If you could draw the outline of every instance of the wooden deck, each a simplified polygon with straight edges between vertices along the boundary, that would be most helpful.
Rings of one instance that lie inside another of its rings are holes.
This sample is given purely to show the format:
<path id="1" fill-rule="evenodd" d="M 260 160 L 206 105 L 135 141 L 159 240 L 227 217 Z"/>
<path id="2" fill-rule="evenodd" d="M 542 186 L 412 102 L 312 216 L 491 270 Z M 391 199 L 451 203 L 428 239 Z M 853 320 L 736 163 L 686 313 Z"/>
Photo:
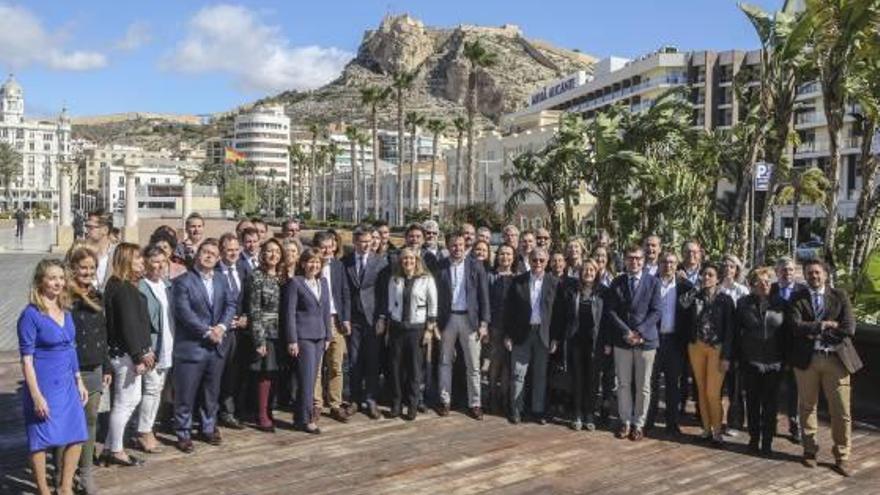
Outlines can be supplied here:
<path id="1" fill-rule="evenodd" d="M 609 431 L 575 432 L 562 425 L 510 425 L 500 417 L 488 417 L 480 423 L 456 412 L 446 419 L 429 412 L 413 423 L 389 419 L 372 421 L 361 415 L 344 425 L 325 418 L 320 423 L 325 433 L 315 437 L 289 430 L 289 414 L 277 412 L 275 417 L 285 420 L 275 435 L 248 429 L 241 431 L 224 430 L 224 445 L 216 448 L 197 441 L 195 454 L 184 455 L 167 445 L 163 453 L 146 456 L 147 464 L 140 468 L 97 468 L 97 478 L 103 494 L 158 494 L 393 493 L 557 493 L 682 494 L 686 493 L 789 494 L 814 493 L 880 494 L 880 430 L 864 426 L 854 429 L 853 464 L 855 475 L 846 480 L 829 469 L 831 460 L 827 426 L 823 425 L 820 467 L 811 471 L 798 463 L 800 448 L 780 437 L 773 446 L 780 453 L 772 460 L 747 455 L 742 433 L 721 450 L 694 443 L 692 439 L 680 442 L 650 438 L 638 443 L 616 440 Z M 0 418 L 0 494 L 29 493 L 34 489 L 25 466 L 24 437 L 18 393 L 19 376 L 16 355 L 0 354 L 0 406 L 5 413 Z M 689 425 L 685 433 L 696 434 L 698 429 Z"/>

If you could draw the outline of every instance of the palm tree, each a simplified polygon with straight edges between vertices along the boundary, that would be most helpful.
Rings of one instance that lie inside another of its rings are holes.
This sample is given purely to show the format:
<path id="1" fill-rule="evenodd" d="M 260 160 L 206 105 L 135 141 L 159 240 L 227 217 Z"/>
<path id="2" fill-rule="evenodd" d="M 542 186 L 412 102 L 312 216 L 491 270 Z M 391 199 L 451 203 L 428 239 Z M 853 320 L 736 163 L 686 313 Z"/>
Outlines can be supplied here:
<path id="1" fill-rule="evenodd" d="M 360 194 L 362 206 L 358 211 L 362 212 L 366 212 L 367 194 L 367 185 L 363 175 L 366 168 L 366 161 L 365 148 L 367 144 L 370 144 L 370 137 L 364 133 L 358 133 L 357 140 L 360 150 L 361 170 L 360 174 L 362 187 Z M 356 214 L 355 222 L 361 221 Z M 375 165 L 377 159 L 374 154 L 373 160 Z M 374 213 L 374 217 L 378 218 L 378 213 Z"/>
<path id="2" fill-rule="evenodd" d="M 268 173 L 269 177 L 270 191 L 271 192 L 270 199 L 269 209 L 273 218 L 275 214 L 275 200 L 276 196 L 275 183 L 277 172 L 275 168 L 271 168 Z"/>
<path id="3" fill-rule="evenodd" d="M 393 88 L 387 87 L 384 88 L 376 86 L 369 87 L 361 89 L 361 101 L 363 105 L 369 107 L 370 111 L 371 132 L 374 180 L 373 181 L 373 214 L 376 218 L 380 218 L 379 183 L 378 159 L 379 155 L 378 128 L 378 109 L 385 106 Z"/>
<path id="4" fill-rule="evenodd" d="M 856 223 L 853 246 L 848 256 L 847 265 L 847 273 L 854 274 L 855 268 L 865 266 L 866 257 L 870 250 L 871 239 L 880 206 L 880 196 L 876 187 L 876 178 L 880 163 L 872 149 L 872 138 L 880 125 L 880 78 L 875 77 L 880 71 L 880 39 L 872 38 L 870 42 L 863 44 L 857 55 L 857 60 L 853 66 L 853 72 L 848 80 L 848 92 L 858 104 L 858 111 L 853 113 L 855 120 L 853 125 L 859 136 L 862 136 L 858 161 L 860 175 L 862 184 L 855 216 Z"/>
<path id="5" fill-rule="evenodd" d="M 23 166 L 22 157 L 9 143 L 3 142 L 0 145 L 0 177 L 4 179 L 5 193 L 5 209 L 11 210 L 13 206 L 12 202 L 11 191 L 12 182 L 15 177 L 20 176 L 23 172 Z"/>
<path id="6" fill-rule="evenodd" d="M 798 170 L 792 170 L 790 181 L 782 189 L 779 195 L 780 202 L 786 203 L 791 202 L 793 206 L 793 232 L 794 245 L 798 244 L 800 206 L 805 202 L 809 204 L 820 204 L 825 202 L 826 192 L 830 184 L 823 171 L 815 166 Z"/>
<path id="7" fill-rule="evenodd" d="M 441 119 L 430 119 L 427 123 L 427 128 L 433 134 L 432 147 L 432 161 L 430 181 L 430 185 L 431 189 L 429 197 L 429 211 L 432 219 L 434 216 L 434 205 L 435 201 L 434 196 L 434 186 L 436 182 L 436 168 L 438 155 L 439 141 L 440 137 L 446 129 L 448 125 L 447 122 Z"/>
<path id="8" fill-rule="evenodd" d="M 326 210 L 327 202 L 327 180 L 326 167 L 329 154 L 326 145 L 321 145 L 314 154 L 315 160 L 315 169 L 313 170 L 313 174 L 316 178 L 320 174 L 322 182 L 321 193 L 321 220 L 326 222 L 327 216 Z M 314 193 L 315 189 L 312 189 L 312 196 Z M 317 178 L 315 181 L 317 186 Z"/>
<path id="9" fill-rule="evenodd" d="M 788 161 L 786 150 L 789 145 L 792 132 L 792 121 L 798 85 L 805 71 L 806 44 L 811 26 L 806 17 L 796 11 L 795 2 L 786 2 L 782 10 L 771 15 L 754 6 L 740 5 L 743 11 L 753 25 L 762 45 L 761 60 L 759 109 L 756 122 L 760 122 L 748 163 L 742 174 L 741 184 L 738 189 L 732 217 L 735 221 L 743 210 L 748 192 L 753 189 L 754 168 L 757 157 L 757 146 L 763 145 L 765 162 L 772 164 L 774 168 L 759 218 L 760 223 L 754 248 L 755 266 L 763 264 L 766 242 L 770 235 L 773 221 L 773 210 L 783 182 L 779 179 L 785 176 L 791 165 Z"/>
<path id="10" fill-rule="evenodd" d="M 403 199 L 403 184 L 404 136 L 404 97 L 405 91 L 411 87 L 415 78 L 415 73 L 411 72 L 402 71 L 394 74 L 392 86 L 396 94 L 397 108 L 397 127 L 398 149 L 397 180 L 397 213 L 396 224 L 404 224 Z"/>
<path id="11" fill-rule="evenodd" d="M 351 220 L 356 223 L 358 222 L 359 213 L 358 210 L 359 188 L 357 157 L 357 146 L 359 138 L 361 134 L 359 130 L 353 126 L 348 126 L 345 130 L 345 135 L 349 141 L 351 162 L 352 194 L 352 213 Z M 364 166 L 362 161 L 361 166 Z"/>
<path id="12" fill-rule="evenodd" d="M 410 190 L 409 207 L 412 213 L 419 211 L 419 186 L 416 171 L 416 164 L 418 157 L 418 136 L 417 138 L 418 127 L 425 123 L 426 118 L 416 112 L 408 112 L 406 115 L 406 125 L 410 127 L 411 150 L 410 165 Z"/>
<path id="13" fill-rule="evenodd" d="M 464 133 L 467 129 L 467 121 L 464 117 L 458 116 L 453 119 L 452 123 L 456 130 L 457 134 L 456 165 L 456 170 L 454 183 L 455 205 L 456 212 L 461 206 L 461 188 L 462 150 Z"/>
<path id="14" fill-rule="evenodd" d="M 311 134 L 311 163 L 310 186 L 310 212 L 313 216 L 315 215 L 314 206 L 314 192 L 317 187 L 317 174 L 319 170 L 317 159 L 318 148 L 317 143 L 318 137 L 325 135 L 325 130 L 316 123 L 309 124 L 309 131 Z M 322 201 L 322 210 L 325 209 L 325 201 Z M 324 219 L 324 213 L 322 213 L 322 219 Z"/>
<path id="15" fill-rule="evenodd" d="M 813 25 L 811 40 L 813 46 L 811 61 L 815 67 L 822 90 L 824 115 L 826 119 L 829 142 L 829 161 L 825 172 L 830 184 L 830 193 L 826 199 L 825 253 L 827 261 L 834 267 L 840 190 L 839 176 L 840 160 L 840 132 L 843 127 L 847 101 L 846 81 L 851 75 L 859 46 L 871 37 L 876 36 L 876 24 L 880 11 L 880 3 L 875 0 L 807 0 L 806 16 Z"/>
<path id="16" fill-rule="evenodd" d="M 497 54 L 488 51 L 480 41 L 476 40 L 472 42 L 465 42 L 463 50 L 464 55 L 470 63 L 468 78 L 467 100 L 468 142 L 467 167 L 468 173 L 468 187 L 467 200 L 468 204 L 472 204 L 474 200 L 475 186 L 475 156 L 474 141 L 475 137 L 474 126 L 475 114 L 477 110 L 477 86 L 479 73 L 481 69 L 495 65 L 497 61 Z"/>
<path id="17" fill-rule="evenodd" d="M 331 214 L 338 215 L 336 200 L 336 187 L 337 183 L 336 176 L 336 163 L 338 156 L 341 152 L 341 148 L 336 142 L 331 140 L 325 148 L 327 154 L 329 158 L 330 183 L 330 204 Z"/>
<path id="18" fill-rule="evenodd" d="M 293 165 L 296 164 L 299 187 L 297 189 L 297 211 L 300 216 L 304 211 L 304 196 L 306 177 L 305 173 L 307 168 L 306 157 L 301 145 L 298 143 L 294 143 L 288 147 L 290 159 L 291 168 L 289 184 L 289 194 L 288 205 L 292 211 L 293 199 L 292 193 L 293 189 Z"/>

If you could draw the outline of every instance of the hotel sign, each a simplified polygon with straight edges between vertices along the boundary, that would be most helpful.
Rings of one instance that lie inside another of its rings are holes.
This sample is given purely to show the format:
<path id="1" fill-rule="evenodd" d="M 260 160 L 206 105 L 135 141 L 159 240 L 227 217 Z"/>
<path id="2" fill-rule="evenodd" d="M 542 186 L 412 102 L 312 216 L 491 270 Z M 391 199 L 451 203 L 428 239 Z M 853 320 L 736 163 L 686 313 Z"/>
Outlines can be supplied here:
<path id="1" fill-rule="evenodd" d="M 579 71 L 563 79 L 554 82 L 542 88 L 538 91 L 532 94 L 530 98 L 530 105 L 534 106 L 546 100 L 565 93 L 586 83 L 587 78 L 585 71 Z"/>

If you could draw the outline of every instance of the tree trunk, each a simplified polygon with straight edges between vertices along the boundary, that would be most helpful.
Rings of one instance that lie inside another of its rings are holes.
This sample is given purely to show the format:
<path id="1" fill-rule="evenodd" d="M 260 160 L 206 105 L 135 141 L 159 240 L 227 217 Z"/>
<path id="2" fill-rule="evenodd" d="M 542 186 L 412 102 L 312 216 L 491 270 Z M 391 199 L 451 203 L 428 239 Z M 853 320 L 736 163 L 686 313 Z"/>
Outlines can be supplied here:
<path id="1" fill-rule="evenodd" d="M 404 108 L 403 93 L 403 88 L 397 88 L 397 135 L 398 139 L 397 188 L 397 205 L 396 224 L 401 226 L 404 222 L 403 201 L 403 180 L 404 144 L 405 136 L 403 112 Z"/>
<path id="2" fill-rule="evenodd" d="M 317 134 L 313 134 L 312 138 L 311 155 L 311 168 L 309 176 L 309 210 L 312 217 L 315 217 L 317 212 L 315 211 L 314 202 L 315 189 L 317 188 L 317 179 L 316 175 L 318 170 L 317 165 Z"/>
<path id="3" fill-rule="evenodd" d="M 352 138 L 350 144 L 352 185 L 352 209 L 351 222 L 358 223 L 358 199 L 359 195 L 358 186 L 359 184 L 358 179 L 357 156 L 356 142 Z"/>
<path id="4" fill-rule="evenodd" d="M 435 133 L 433 137 L 432 146 L 432 160 L 430 180 L 429 207 L 430 218 L 434 220 L 434 208 L 435 204 L 434 185 L 436 181 L 437 152 L 439 143 L 439 134 Z"/>
<path id="5" fill-rule="evenodd" d="M 358 208 L 359 216 L 355 221 L 359 223 L 364 216 L 367 209 L 367 183 L 365 179 L 366 160 L 365 149 L 365 145 L 363 141 L 360 141 L 359 145 L 360 159 L 359 178 L 360 190 L 359 192 L 360 204 Z"/>
<path id="6" fill-rule="evenodd" d="M 339 218 L 339 212 L 338 210 L 336 190 L 337 189 L 336 162 L 336 155 L 331 158 L 331 162 L 330 181 L 331 179 L 330 190 L 331 197 L 330 201 L 331 211 L 331 215 L 336 215 L 337 218 Z"/>
<path id="7" fill-rule="evenodd" d="M 467 117 L 468 121 L 467 168 L 467 204 L 472 205 L 474 201 L 475 189 L 475 155 L 474 142 L 475 136 L 474 127 L 474 123 L 477 101 L 476 89 L 477 83 L 477 69 L 472 64 L 469 76 L 468 87 L 468 94 Z"/>
<path id="8" fill-rule="evenodd" d="M 744 169 L 738 185 L 733 209 L 731 213 L 730 222 L 728 229 L 726 243 L 729 252 L 734 252 L 738 251 L 743 254 L 747 251 L 742 246 L 748 242 L 746 237 L 739 239 L 741 247 L 737 250 L 734 245 L 736 241 L 738 224 L 737 221 L 743 214 L 748 200 L 748 196 L 753 187 L 755 166 L 760 146 L 760 141 L 757 136 L 757 131 L 750 144 L 750 148 L 748 162 Z M 741 226 L 740 235 L 742 238 L 742 231 L 749 232 L 748 227 Z M 749 219 L 749 224 L 754 216 L 754 211 Z"/>
<path id="9" fill-rule="evenodd" d="M 461 176 L 462 162 L 463 132 L 459 129 L 457 140 L 456 162 L 455 189 L 455 211 L 459 210 L 461 206 Z"/>
<path id="10" fill-rule="evenodd" d="M 569 195 L 565 195 L 563 199 L 564 199 L 564 209 L 566 222 L 565 227 L 565 234 L 571 236 L 575 234 L 575 225 L 573 207 L 572 199 Z M 554 240 L 559 243 L 560 239 L 559 239 Z M 558 246 L 560 245 L 556 244 Z"/>
<path id="11" fill-rule="evenodd" d="M 379 163 L 377 112 L 376 106 L 374 103 L 371 110 L 372 134 L 373 170 L 374 174 L 373 183 L 373 191 L 374 195 L 373 200 L 373 214 L 376 219 L 382 218 L 379 208 L 380 202 L 379 196 L 380 192 Z"/>
<path id="12" fill-rule="evenodd" d="M 327 221 L 327 172 L 325 169 L 322 174 L 322 190 L 321 213 L 321 217 L 322 221 Z"/>
<path id="13" fill-rule="evenodd" d="M 872 139 L 876 129 L 876 122 L 867 120 L 862 131 L 862 142 L 860 147 L 859 164 L 859 169 L 862 180 L 862 185 L 855 217 L 856 223 L 853 246 L 849 254 L 847 262 L 847 270 L 851 275 L 855 275 L 855 270 L 862 267 L 867 257 L 867 245 L 874 222 L 871 205 L 876 202 L 876 197 L 875 185 L 879 162 L 871 151 Z"/>
<path id="14" fill-rule="evenodd" d="M 793 219 L 792 236 L 793 242 L 795 249 L 795 258 L 796 256 L 796 249 L 798 244 L 799 228 L 799 218 L 800 214 L 801 194 L 799 184 L 797 189 L 795 191 L 793 203 Z"/>

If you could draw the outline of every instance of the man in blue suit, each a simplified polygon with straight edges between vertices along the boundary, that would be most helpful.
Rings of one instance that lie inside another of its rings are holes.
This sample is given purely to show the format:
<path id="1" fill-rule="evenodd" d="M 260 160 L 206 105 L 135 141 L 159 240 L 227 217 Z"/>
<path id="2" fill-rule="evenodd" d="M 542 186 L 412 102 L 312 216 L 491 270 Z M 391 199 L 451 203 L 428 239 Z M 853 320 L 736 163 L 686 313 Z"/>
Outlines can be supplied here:
<path id="1" fill-rule="evenodd" d="M 439 414 L 444 417 L 449 413 L 451 400 L 452 368 L 456 342 L 461 344 L 466 367 L 469 410 L 471 416 L 479 420 L 483 418 L 480 390 L 480 357 L 481 343 L 488 337 L 488 322 L 490 318 L 487 276 L 480 262 L 466 255 L 466 238 L 462 232 L 454 232 L 447 237 L 450 256 L 442 260 L 437 266 L 438 321 L 441 332 L 441 352 L 439 372 L 440 404 Z"/>
<path id="2" fill-rule="evenodd" d="M 216 428 L 216 419 L 219 406 L 218 399 L 225 358 L 229 350 L 230 341 L 225 333 L 231 328 L 236 309 L 236 298 L 229 288 L 227 279 L 214 271 L 219 259 L 219 242 L 215 239 L 206 239 L 200 245 L 196 253 L 192 270 L 175 279 L 173 285 L 173 305 L 176 331 L 173 356 L 175 397 L 174 406 L 175 426 L 178 448 L 185 453 L 191 453 L 194 449 L 190 436 L 193 411 L 198 393 L 200 401 L 201 428 L 204 439 L 212 445 L 220 445 L 221 435 Z"/>
<path id="3" fill-rule="evenodd" d="M 241 257 L 241 250 L 238 238 L 232 233 L 225 233 L 220 238 L 220 260 L 216 266 L 215 271 L 226 279 L 229 288 L 236 301 L 236 311 L 230 328 L 226 335 L 228 349 L 221 383 L 219 421 L 222 426 L 234 429 L 243 429 L 239 419 L 243 410 L 245 381 L 249 359 L 253 352 L 249 339 L 247 317 L 244 313 L 246 297 L 245 289 L 251 270 L 247 261 Z"/>
<path id="4" fill-rule="evenodd" d="M 373 233 L 365 226 L 358 226 L 353 233 L 354 251 L 342 259 L 351 303 L 351 332 L 348 344 L 349 361 L 351 372 L 350 392 L 353 409 L 364 405 L 367 415 L 372 419 L 379 419 L 377 404 L 379 382 L 379 340 L 375 332 L 376 308 L 381 307 L 377 302 L 387 298 L 387 280 L 386 269 L 388 265 L 387 257 L 378 255 L 369 251 Z"/>
<path id="5" fill-rule="evenodd" d="M 616 437 L 638 441 L 642 439 L 650 400 L 652 368 L 659 341 L 658 330 L 661 314 L 660 281 L 644 272 L 644 250 L 638 246 L 631 246 L 625 254 L 626 273 L 620 275 L 612 282 L 606 307 L 609 334 L 606 340 L 613 345 L 615 367 L 619 382 L 618 391 L 618 406 L 621 425 Z M 633 404 L 633 384 L 635 388 L 635 404 Z"/>

